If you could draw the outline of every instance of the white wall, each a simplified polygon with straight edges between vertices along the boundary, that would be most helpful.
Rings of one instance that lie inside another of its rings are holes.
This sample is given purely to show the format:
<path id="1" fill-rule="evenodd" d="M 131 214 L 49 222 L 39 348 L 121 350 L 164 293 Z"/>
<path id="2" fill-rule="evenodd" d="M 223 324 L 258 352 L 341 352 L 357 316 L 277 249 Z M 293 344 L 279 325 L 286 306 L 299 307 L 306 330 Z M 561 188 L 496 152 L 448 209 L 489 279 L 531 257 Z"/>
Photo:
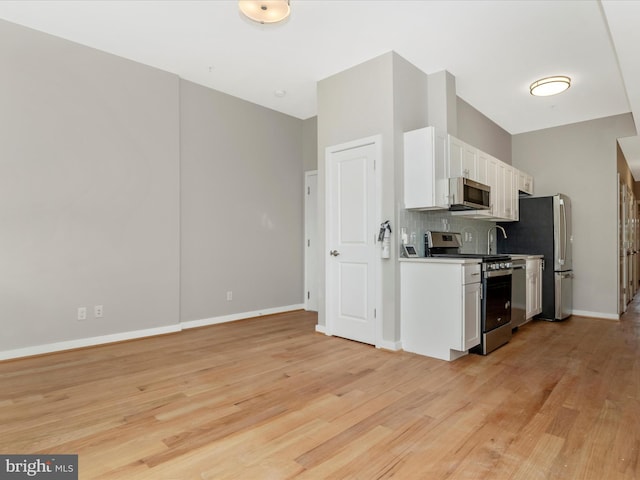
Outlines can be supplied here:
<path id="1" fill-rule="evenodd" d="M 571 197 L 573 218 L 574 310 L 583 315 L 612 317 L 617 316 L 617 238 L 617 183 L 616 138 L 634 135 L 635 129 L 631 114 L 625 114 L 517 135 L 513 136 L 513 166 L 534 175 L 536 196 L 564 193 Z"/>
<path id="2" fill-rule="evenodd" d="M 302 127 L 303 133 L 303 150 L 302 154 L 303 162 L 303 169 L 305 172 L 310 171 L 317 170 L 318 166 L 318 161 L 317 116 L 315 116 L 308 119 L 304 120 Z"/>

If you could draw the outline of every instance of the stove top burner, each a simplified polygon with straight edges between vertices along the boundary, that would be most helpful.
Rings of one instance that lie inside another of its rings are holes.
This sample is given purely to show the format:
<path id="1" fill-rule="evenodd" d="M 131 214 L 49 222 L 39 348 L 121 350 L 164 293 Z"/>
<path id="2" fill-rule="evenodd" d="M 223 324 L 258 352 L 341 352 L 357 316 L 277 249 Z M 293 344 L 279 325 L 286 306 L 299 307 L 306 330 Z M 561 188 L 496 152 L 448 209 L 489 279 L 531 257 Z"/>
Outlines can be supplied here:
<path id="1" fill-rule="evenodd" d="M 425 256 L 429 257 L 452 258 L 471 258 L 480 260 L 483 265 L 483 270 L 492 270 L 507 269 L 511 268 L 511 259 L 510 255 L 498 254 L 464 253 L 460 253 L 462 242 L 460 233 L 438 232 L 428 231 L 425 235 Z"/>

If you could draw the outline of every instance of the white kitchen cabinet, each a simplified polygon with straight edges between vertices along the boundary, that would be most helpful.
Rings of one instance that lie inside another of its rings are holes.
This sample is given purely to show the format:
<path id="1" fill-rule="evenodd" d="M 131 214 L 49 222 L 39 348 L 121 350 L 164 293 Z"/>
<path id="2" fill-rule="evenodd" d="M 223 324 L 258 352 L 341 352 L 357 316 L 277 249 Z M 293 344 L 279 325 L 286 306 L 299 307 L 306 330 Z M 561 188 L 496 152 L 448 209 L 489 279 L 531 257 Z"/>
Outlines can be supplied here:
<path id="1" fill-rule="evenodd" d="M 402 348 L 407 351 L 423 355 L 450 361 L 467 354 L 469 349 L 479 344 L 481 340 L 480 324 L 481 300 L 480 264 L 453 260 L 408 259 L 401 261 L 401 330 Z"/>
<path id="2" fill-rule="evenodd" d="M 488 178 L 488 174 L 487 169 L 490 155 L 485 153 L 480 150 L 477 150 L 477 158 L 476 173 L 477 181 L 486 185 L 490 185 Z"/>
<path id="3" fill-rule="evenodd" d="M 480 322 L 481 316 L 481 283 L 477 282 L 464 285 L 464 328 L 461 340 L 462 350 L 468 350 L 473 347 L 480 344 L 481 340 L 481 326 Z"/>
<path id="4" fill-rule="evenodd" d="M 404 201 L 406 209 L 424 210 L 437 209 L 448 209 L 450 204 L 449 189 L 449 178 L 464 177 L 491 186 L 491 208 L 487 210 L 469 210 L 452 212 L 453 215 L 482 219 L 504 221 L 517 221 L 519 217 L 518 191 L 533 193 L 533 177 L 466 143 L 433 127 L 427 127 L 404 133 Z"/>
<path id="5" fill-rule="evenodd" d="M 449 170 L 451 178 L 462 177 L 468 178 L 475 181 L 479 181 L 478 178 L 477 166 L 478 150 L 474 147 L 448 134 L 449 162 Z"/>
<path id="6" fill-rule="evenodd" d="M 457 216 L 463 216 L 468 218 L 483 219 L 495 221 L 516 221 L 519 217 L 519 208 L 517 187 L 518 171 L 513 167 L 484 152 L 477 150 L 476 167 L 477 181 L 487 184 L 491 187 L 491 207 L 487 210 L 472 210 L 456 212 L 451 212 Z M 480 172 L 483 172 L 483 176 L 480 180 Z"/>
<path id="7" fill-rule="evenodd" d="M 496 187 L 494 195 L 494 189 L 492 189 L 492 198 L 494 218 L 498 219 L 502 219 L 506 218 L 506 197 L 504 192 L 506 164 L 496 159 L 495 160 L 496 165 L 495 168 L 495 178 L 494 183 Z"/>
<path id="8" fill-rule="evenodd" d="M 529 320 L 534 316 L 542 312 L 542 258 L 527 258 L 526 263 L 526 319 Z"/>
<path id="9" fill-rule="evenodd" d="M 515 221 L 519 220 L 519 200 L 517 186 L 517 170 L 510 165 L 504 164 L 503 194 L 504 196 L 504 215 L 503 220 L 510 220 Z"/>
<path id="10" fill-rule="evenodd" d="M 534 195 L 534 190 L 533 177 L 525 172 L 518 171 L 518 188 L 519 192 L 522 192 L 530 195 Z"/>
<path id="11" fill-rule="evenodd" d="M 493 206 L 492 211 L 492 219 L 502 221 L 513 221 L 519 219 L 517 187 L 516 183 L 517 179 L 517 171 L 512 166 L 492 157 L 489 162 L 489 169 L 492 180 L 491 201 Z"/>
<path id="12" fill-rule="evenodd" d="M 447 134 L 437 130 L 432 126 L 404 133 L 404 201 L 406 209 L 428 210 L 433 209 L 447 209 L 449 205 L 449 170 Z"/>

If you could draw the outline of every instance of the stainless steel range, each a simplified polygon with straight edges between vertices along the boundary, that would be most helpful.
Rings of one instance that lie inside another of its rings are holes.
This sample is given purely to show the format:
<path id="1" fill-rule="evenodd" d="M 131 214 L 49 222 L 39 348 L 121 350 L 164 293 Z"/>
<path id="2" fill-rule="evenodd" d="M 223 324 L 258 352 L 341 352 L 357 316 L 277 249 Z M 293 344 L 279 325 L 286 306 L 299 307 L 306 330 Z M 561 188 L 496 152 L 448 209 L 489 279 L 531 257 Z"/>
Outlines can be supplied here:
<path id="1" fill-rule="evenodd" d="M 425 235 L 425 257 L 476 258 L 481 262 L 482 301 L 481 312 L 481 325 L 482 337 L 481 344 L 471 350 L 474 353 L 485 355 L 505 344 L 511 339 L 512 332 L 511 317 L 512 269 L 511 257 L 507 255 L 474 254 L 466 254 L 460 253 L 461 244 L 461 233 L 441 232 L 428 231 Z"/>

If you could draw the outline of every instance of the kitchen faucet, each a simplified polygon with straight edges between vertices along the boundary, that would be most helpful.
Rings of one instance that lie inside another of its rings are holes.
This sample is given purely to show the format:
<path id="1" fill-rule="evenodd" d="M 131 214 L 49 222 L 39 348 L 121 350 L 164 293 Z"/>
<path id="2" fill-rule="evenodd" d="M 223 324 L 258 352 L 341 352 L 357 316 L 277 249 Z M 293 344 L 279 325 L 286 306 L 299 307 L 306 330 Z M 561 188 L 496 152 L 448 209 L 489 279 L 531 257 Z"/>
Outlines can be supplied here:
<path id="1" fill-rule="evenodd" d="M 499 229 L 502 231 L 504 239 L 508 238 L 506 232 L 502 226 L 496 225 L 491 227 L 490 227 L 487 233 L 487 254 L 491 254 L 491 230 L 494 229 Z M 496 239 L 496 254 L 497 252 L 497 237 Z"/>

